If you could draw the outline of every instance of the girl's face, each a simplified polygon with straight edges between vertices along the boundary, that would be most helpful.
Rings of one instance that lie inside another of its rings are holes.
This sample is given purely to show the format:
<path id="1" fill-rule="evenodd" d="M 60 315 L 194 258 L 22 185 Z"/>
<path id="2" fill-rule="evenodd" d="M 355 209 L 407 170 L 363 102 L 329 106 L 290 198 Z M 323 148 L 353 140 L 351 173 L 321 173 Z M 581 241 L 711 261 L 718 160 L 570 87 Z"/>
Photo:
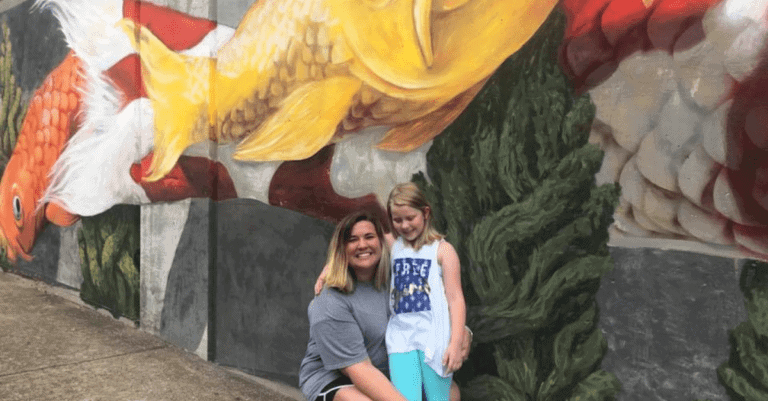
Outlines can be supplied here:
<path id="1" fill-rule="evenodd" d="M 349 265 L 355 270 L 359 278 L 362 273 L 373 273 L 378 265 L 382 255 L 382 249 L 381 242 L 376 232 L 375 226 L 370 221 L 359 221 L 352 228 L 349 239 L 345 244 L 345 251 Z"/>
<path id="2" fill-rule="evenodd" d="M 429 215 L 429 207 L 425 208 L 423 211 L 409 206 L 405 206 L 391 205 L 390 209 L 392 222 L 394 230 L 408 242 L 413 243 L 421 234 L 424 230 L 425 226 L 425 222 Z"/>

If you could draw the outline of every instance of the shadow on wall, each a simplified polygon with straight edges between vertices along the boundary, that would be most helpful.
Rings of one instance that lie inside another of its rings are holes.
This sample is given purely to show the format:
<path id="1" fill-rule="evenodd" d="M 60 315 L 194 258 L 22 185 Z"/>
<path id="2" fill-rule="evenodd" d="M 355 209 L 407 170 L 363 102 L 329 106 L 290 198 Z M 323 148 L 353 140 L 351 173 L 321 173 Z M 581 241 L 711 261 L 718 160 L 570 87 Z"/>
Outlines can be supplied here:
<path id="1" fill-rule="evenodd" d="M 306 350 L 309 333 L 307 307 L 313 296 L 313 285 L 325 262 L 327 248 L 334 226 L 327 222 L 284 209 L 270 206 L 247 198 L 221 202 L 216 205 L 216 251 L 215 348 L 215 361 L 221 364 L 235 367 L 247 372 L 282 381 L 294 386 L 298 384 L 298 368 Z"/>
<path id="2" fill-rule="evenodd" d="M 188 350 L 195 350 L 208 344 L 201 344 L 208 324 L 208 294 L 209 288 L 208 279 L 210 238 L 208 234 L 210 229 L 208 216 L 210 200 L 205 199 L 193 199 L 190 204 L 187 219 L 179 241 L 171 268 L 168 275 L 160 323 L 160 335 L 167 340 Z"/>

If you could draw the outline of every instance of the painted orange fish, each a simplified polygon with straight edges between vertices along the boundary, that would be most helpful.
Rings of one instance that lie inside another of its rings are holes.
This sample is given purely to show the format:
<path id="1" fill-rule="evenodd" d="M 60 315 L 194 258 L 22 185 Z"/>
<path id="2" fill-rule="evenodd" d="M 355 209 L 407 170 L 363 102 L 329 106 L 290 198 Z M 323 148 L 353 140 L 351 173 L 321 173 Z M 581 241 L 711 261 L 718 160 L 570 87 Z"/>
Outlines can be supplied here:
<path id="1" fill-rule="evenodd" d="M 84 83 L 82 63 L 71 51 L 61 64 L 52 71 L 32 98 L 13 152 L 0 182 L 0 244 L 4 247 L 9 260 L 15 262 L 19 255 L 28 261 L 38 232 L 50 221 L 60 226 L 72 225 L 79 217 L 70 213 L 53 203 L 38 206 L 38 201 L 42 196 L 50 181 L 48 174 L 77 125 L 76 117 L 81 107 L 82 88 Z"/>

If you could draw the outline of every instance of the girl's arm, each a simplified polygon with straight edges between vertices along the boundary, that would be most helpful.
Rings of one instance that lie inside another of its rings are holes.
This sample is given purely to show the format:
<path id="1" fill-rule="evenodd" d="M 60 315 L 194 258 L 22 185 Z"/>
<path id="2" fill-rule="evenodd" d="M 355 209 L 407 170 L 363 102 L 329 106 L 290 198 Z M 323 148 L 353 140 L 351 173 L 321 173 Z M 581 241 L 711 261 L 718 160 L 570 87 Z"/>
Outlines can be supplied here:
<path id="1" fill-rule="evenodd" d="M 392 246 L 395 241 L 395 237 L 394 237 L 393 233 L 389 232 L 391 233 L 384 233 L 385 240 L 387 244 L 390 248 L 390 250 Z"/>
<path id="2" fill-rule="evenodd" d="M 323 267 L 323 269 L 321 273 L 317 279 L 315 284 L 314 287 L 314 291 L 315 295 L 319 295 L 321 292 L 325 282 L 325 278 L 327 275 L 330 268 L 327 264 Z"/>
<path id="3" fill-rule="evenodd" d="M 350 378 L 356 389 L 357 389 L 374 401 L 386 401 L 390 400 L 399 401 L 407 401 L 395 388 L 383 373 L 374 366 L 368 358 L 362 361 L 345 368 L 340 369 L 342 373 Z"/>
<path id="4" fill-rule="evenodd" d="M 461 366 L 463 362 L 462 344 L 465 336 L 466 307 L 461 284 L 460 262 L 457 254 L 453 246 L 446 241 L 442 241 L 438 250 L 438 260 L 443 270 L 443 278 L 449 310 L 451 327 L 450 341 L 442 361 L 448 372 L 452 372 L 458 370 Z"/>

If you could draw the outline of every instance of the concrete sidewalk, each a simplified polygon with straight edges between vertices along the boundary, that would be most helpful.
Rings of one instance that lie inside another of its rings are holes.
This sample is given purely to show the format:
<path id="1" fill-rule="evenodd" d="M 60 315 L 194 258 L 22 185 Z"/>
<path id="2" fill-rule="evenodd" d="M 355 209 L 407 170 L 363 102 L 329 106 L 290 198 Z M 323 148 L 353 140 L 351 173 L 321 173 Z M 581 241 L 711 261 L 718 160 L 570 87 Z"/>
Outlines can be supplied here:
<path id="1" fill-rule="evenodd" d="M 13 274 L 0 272 L 0 400 L 7 401 L 80 400 L 130 401 L 181 400 L 267 400 L 286 401 L 303 400 L 298 389 L 244 374 L 206 361 L 135 327 L 131 321 L 115 319 L 84 304 L 76 292 L 27 279 Z"/>

